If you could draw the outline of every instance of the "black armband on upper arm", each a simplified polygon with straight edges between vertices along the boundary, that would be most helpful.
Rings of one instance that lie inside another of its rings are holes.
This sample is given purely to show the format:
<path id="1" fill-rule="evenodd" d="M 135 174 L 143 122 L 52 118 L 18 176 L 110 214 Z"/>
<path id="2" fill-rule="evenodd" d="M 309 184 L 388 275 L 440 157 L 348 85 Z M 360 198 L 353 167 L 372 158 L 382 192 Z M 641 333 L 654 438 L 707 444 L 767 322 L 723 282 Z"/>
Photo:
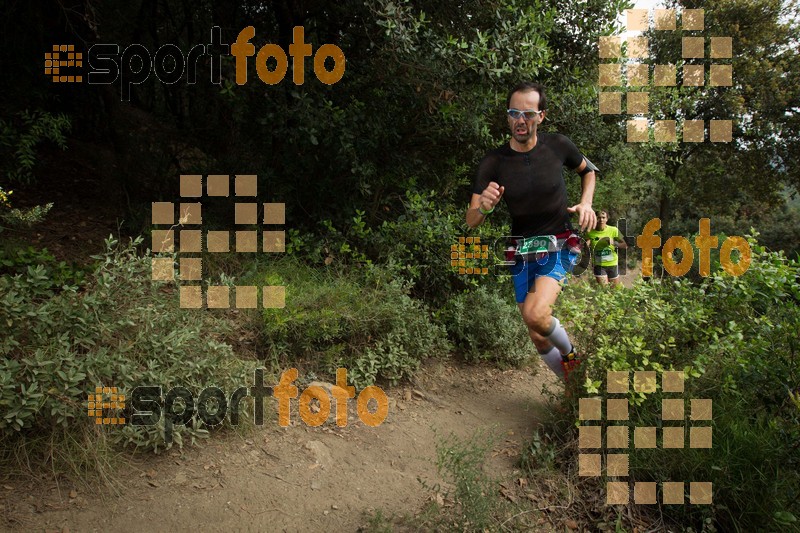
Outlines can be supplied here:
<path id="1" fill-rule="evenodd" d="M 589 173 L 590 172 L 594 171 L 596 172 L 600 170 L 588 159 L 584 155 L 584 159 L 586 163 L 586 165 L 582 171 L 578 172 L 578 174 L 582 177 Z"/>

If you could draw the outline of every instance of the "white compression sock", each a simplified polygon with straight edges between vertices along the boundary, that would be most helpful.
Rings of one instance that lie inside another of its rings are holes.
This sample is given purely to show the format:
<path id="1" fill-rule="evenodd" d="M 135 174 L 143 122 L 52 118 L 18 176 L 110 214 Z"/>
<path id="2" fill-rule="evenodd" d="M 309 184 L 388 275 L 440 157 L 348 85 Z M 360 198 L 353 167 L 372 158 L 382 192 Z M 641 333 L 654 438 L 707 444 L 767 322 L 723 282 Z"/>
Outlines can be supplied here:
<path id="1" fill-rule="evenodd" d="M 540 355 L 546 364 L 558 377 L 563 378 L 564 374 L 563 368 L 561 364 L 562 358 L 558 349 L 553 345 L 546 353 L 540 353 Z"/>
<path id="2" fill-rule="evenodd" d="M 569 339 L 565 330 L 561 325 L 559 321 L 556 317 L 552 317 L 551 332 L 545 336 L 560 352 L 563 355 L 567 355 L 572 349 L 572 344 Z"/>

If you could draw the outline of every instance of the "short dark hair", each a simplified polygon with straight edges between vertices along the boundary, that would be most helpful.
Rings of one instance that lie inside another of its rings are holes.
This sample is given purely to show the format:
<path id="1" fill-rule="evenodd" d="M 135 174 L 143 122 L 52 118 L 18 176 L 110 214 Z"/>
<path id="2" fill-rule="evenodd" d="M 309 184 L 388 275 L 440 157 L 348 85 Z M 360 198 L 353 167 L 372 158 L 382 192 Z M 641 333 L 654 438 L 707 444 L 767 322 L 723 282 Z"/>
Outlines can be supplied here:
<path id="1" fill-rule="evenodd" d="M 538 83 L 528 81 L 522 82 L 515 86 L 509 93 L 507 99 L 506 108 L 510 108 L 510 101 L 514 93 L 519 92 L 527 92 L 534 91 L 538 92 L 540 97 L 539 102 L 539 110 L 542 111 L 546 110 L 546 103 L 547 103 L 544 86 Z"/>

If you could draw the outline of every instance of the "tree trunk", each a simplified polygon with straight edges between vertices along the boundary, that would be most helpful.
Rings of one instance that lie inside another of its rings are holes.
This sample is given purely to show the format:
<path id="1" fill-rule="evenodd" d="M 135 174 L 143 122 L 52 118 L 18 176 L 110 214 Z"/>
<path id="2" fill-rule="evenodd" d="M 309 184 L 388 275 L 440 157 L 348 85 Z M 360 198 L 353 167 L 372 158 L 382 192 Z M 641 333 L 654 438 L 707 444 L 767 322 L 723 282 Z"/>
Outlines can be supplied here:
<path id="1" fill-rule="evenodd" d="M 669 231 L 671 212 L 671 200 L 667 191 L 662 191 L 659 207 L 659 217 L 661 221 L 661 229 L 662 243 L 671 236 L 670 229 Z"/>

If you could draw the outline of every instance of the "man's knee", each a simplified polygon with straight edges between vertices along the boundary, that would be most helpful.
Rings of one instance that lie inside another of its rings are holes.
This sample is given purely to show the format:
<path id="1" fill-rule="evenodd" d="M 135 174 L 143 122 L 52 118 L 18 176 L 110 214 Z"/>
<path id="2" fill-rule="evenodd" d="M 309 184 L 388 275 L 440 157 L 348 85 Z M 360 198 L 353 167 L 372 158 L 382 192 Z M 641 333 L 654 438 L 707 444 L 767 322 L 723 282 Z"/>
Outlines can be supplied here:
<path id="1" fill-rule="evenodd" d="M 540 335 L 545 335 L 549 333 L 549 329 L 552 321 L 552 313 L 550 307 L 545 305 L 533 305 L 523 311 L 523 320 L 530 330 Z"/>

